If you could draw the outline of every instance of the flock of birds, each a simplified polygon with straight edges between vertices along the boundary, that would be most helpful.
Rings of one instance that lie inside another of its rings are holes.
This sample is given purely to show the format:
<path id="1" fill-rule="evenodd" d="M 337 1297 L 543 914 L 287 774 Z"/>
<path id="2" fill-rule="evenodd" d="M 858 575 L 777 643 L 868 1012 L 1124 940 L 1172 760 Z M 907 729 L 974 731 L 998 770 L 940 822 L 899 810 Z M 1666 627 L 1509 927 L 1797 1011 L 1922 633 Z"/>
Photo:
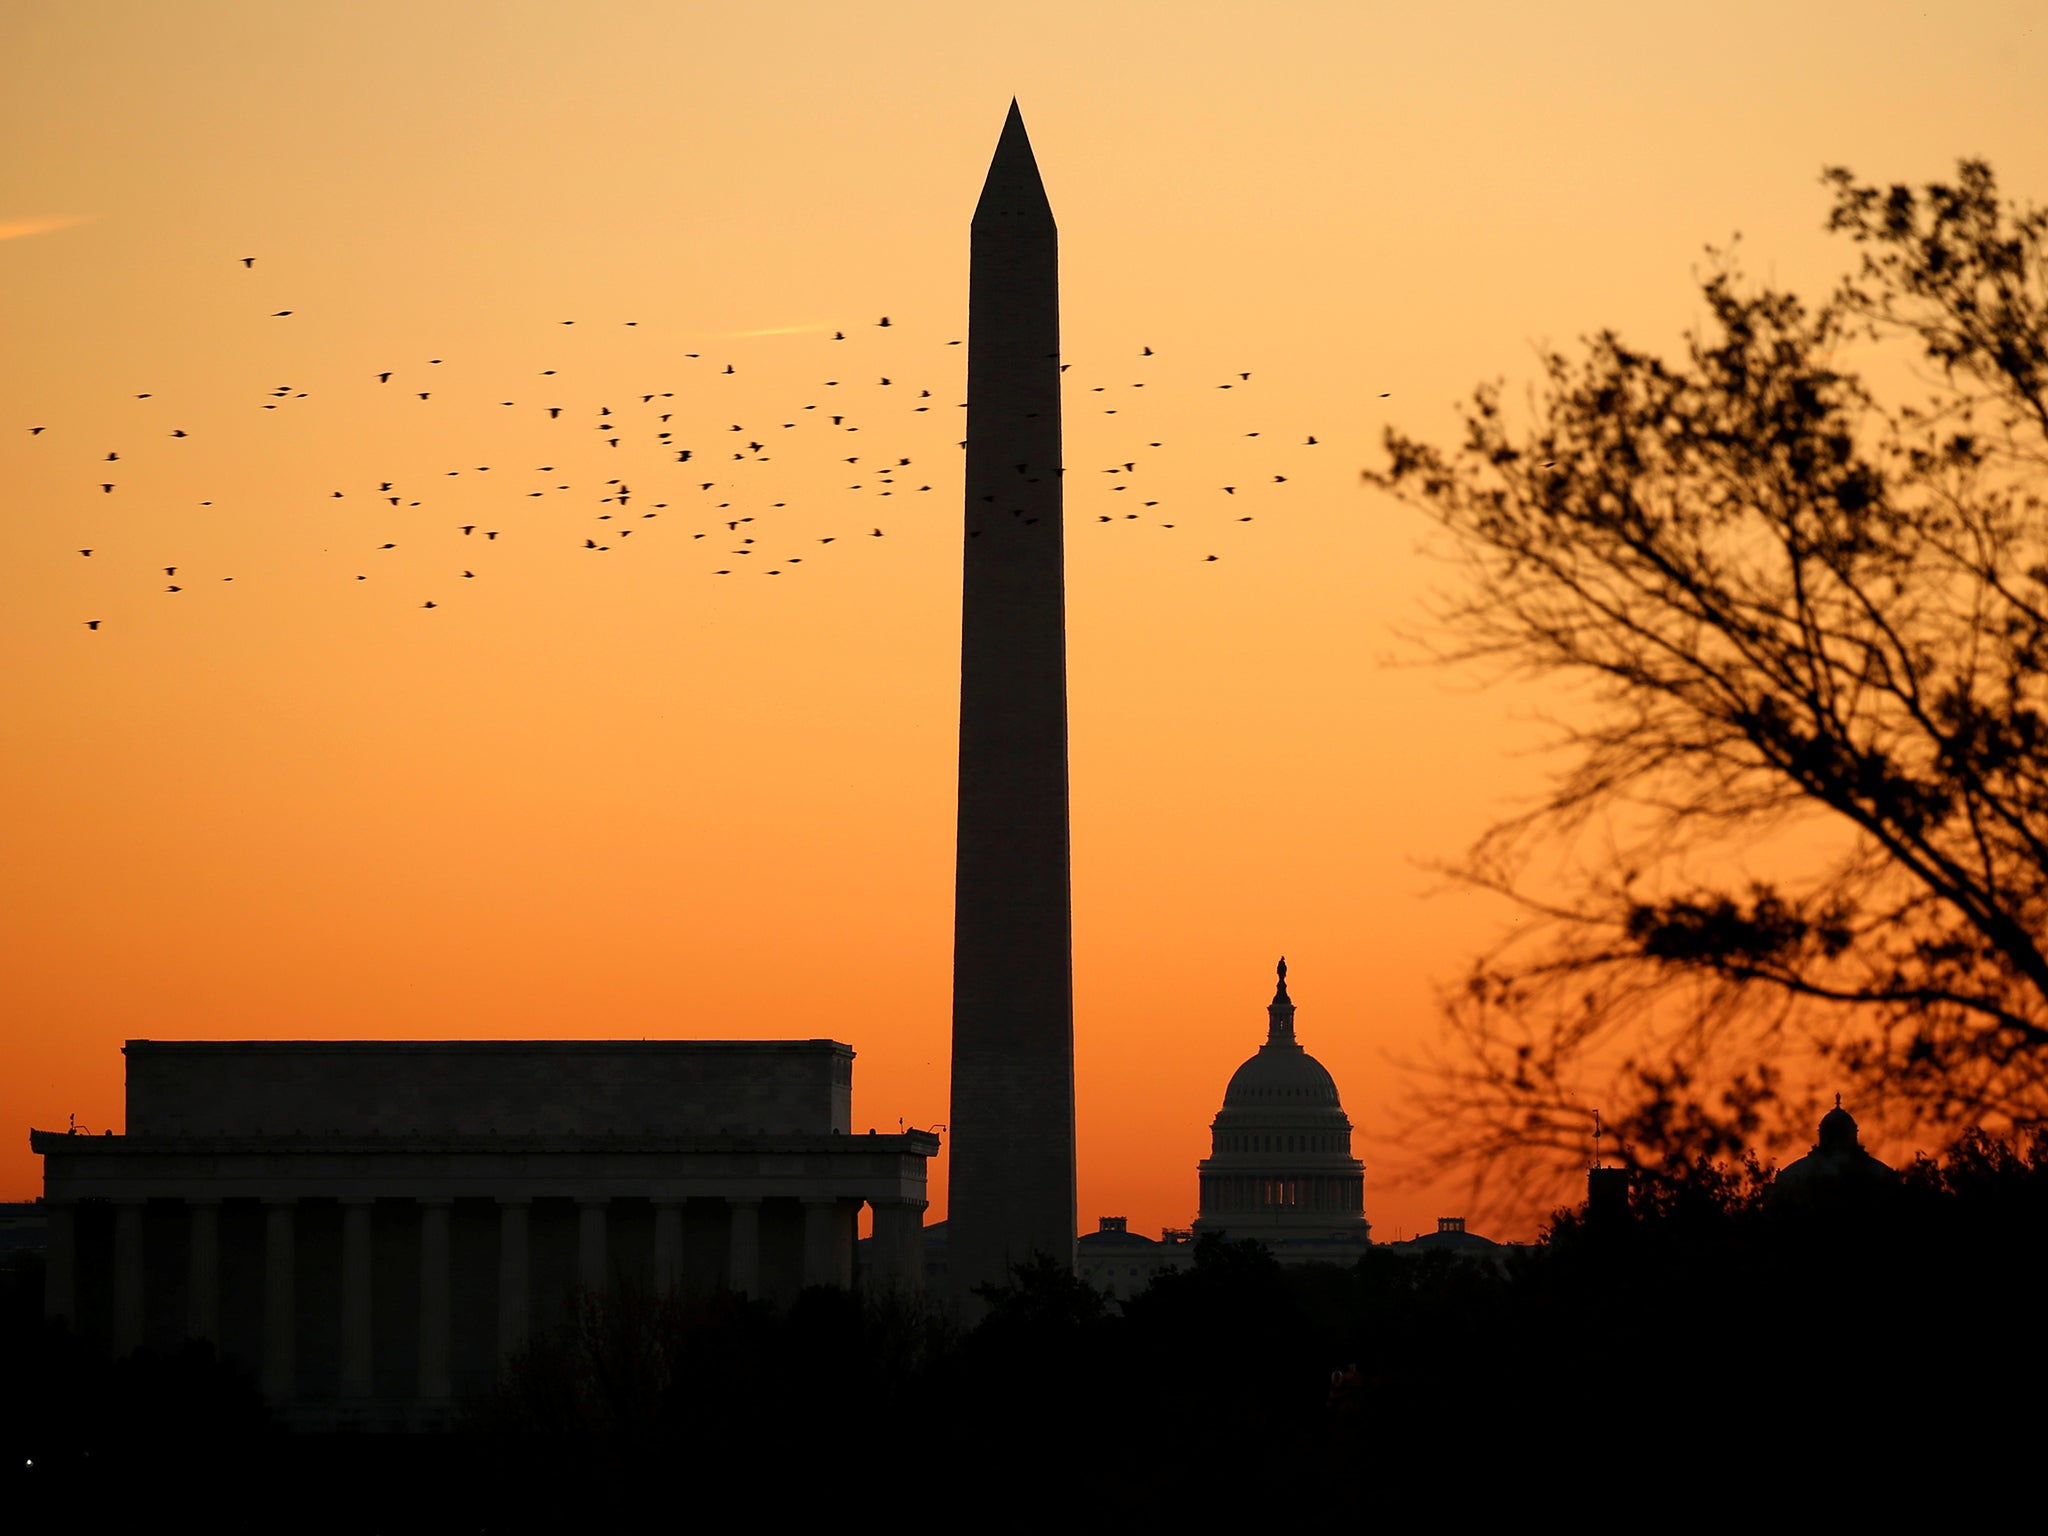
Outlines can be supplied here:
<path id="1" fill-rule="evenodd" d="M 490 476 L 488 492 L 463 497 L 458 521 L 427 522 L 447 499 L 413 475 L 375 476 L 324 491 L 324 499 L 372 509 L 383 536 L 365 539 L 341 579 L 372 585 L 378 562 L 424 536 L 457 542 L 434 585 L 407 600 L 423 612 L 444 607 L 447 584 L 483 579 L 494 553 L 515 541 L 547 540 L 567 554 L 604 557 L 668 534 L 702 550 L 702 569 L 713 578 L 792 576 L 855 539 L 884 539 L 899 514 L 894 497 L 929 498 L 937 505 L 917 512 L 957 528 L 963 358 L 954 352 L 948 388 L 907 376 L 933 361 L 897 343 L 904 330 L 886 315 L 860 326 L 819 331 L 821 371 L 804 398 L 773 406 L 740 392 L 746 359 L 689 351 L 674 360 L 694 371 L 686 390 L 653 389 L 577 406 L 548 399 L 557 368 L 538 369 L 541 400 L 495 399 L 493 407 L 525 413 L 516 441 L 550 461 L 522 469 L 467 462 L 436 472 L 437 481 Z M 1156 467 L 1169 442 L 1130 393 L 1162 384 L 1152 346 L 1132 348 L 1134 379 L 1066 387 L 1069 452 L 1083 416 L 1123 417 L 1134 430 L 1080 486 L 1067 466 L 1066 519 L 1071 527 L 1137 524 L 1169 531 L 1253 523 L 1294 481 L 1301 454 L 1319 448 L 1317 434 L 1240 430 L 1241 472 L 1214 487 L 1207 508 L 1162 489 Z M 198 571 L 174 549 L 138 550 L 115 518 L 101 518 L 101 536 L 79 542 L 75 555 L 132 579 L 138 569 L 160 577 L 165 599 L 191 592 L 195 580 L 233 582 L 234 571 Z M 110 509 L 127 496 L 154 494 L 125 473 L 150 454 L 133 443 L 84 445 L 41 422 L 25 425 L 37 451 L 71 457 Z M 427 409 L 450 397 L 432 371 L 445 363 L 436 356 L 409 367 L 376 369 L 360 385 Z M 790 497 L 800 495 L 820 512 L 812 482 L 826 465 L 843 473 L 832 511 L 861 513 L 857 521 L 799 530 Z M 203 448 L 199 438 L 155 409 L 153 436 L 179 454 Z M 260 402 L 264 411 L 296 410 L 315 393 L 286 384 L 270 388 Z M 1201 382 L 1203 391 L 1257 393 L 1252 370 Z M 801 494 L 775 466 L 799 457 L 801 447 L 815 459 Z M 521 504 L 552 499 L 577 507 L 567 518 L 535 519 Z M 1212 545 L 1188 553 L 1205 564 L 1221 559 Z M 267 318 L 289 324 L 297 311 L 283 308 Z M 79 621 L 96 633 L 108 621 L 94 615 Z M 197 516 L 216 505 L 209 497 L 190 509 Z M 166 405 L 152 390 L 133 397 Z"/>

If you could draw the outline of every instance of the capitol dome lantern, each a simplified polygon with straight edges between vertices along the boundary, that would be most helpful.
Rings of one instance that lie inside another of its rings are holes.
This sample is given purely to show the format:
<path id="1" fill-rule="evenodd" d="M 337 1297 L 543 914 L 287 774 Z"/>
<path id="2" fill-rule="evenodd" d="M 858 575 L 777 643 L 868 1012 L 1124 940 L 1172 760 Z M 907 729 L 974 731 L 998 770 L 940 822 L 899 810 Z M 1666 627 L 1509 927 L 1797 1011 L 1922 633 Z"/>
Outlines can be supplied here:
<path id="1" fill-rule="evenodd" d="M 1266 1043 L 1232 1075 L 1212 1128 L 1212 1152 L 1199 1166 L 1200 1210 L 1194 1233 L 1259 1239 L 1283 1259 L 1348 1258 L 1368 1242 L 1369 1225 L 1363 1214 L 1363 1164 L 1351 1154 L 1351 1126 L 1330 1073 L 1295 1038 L 1295 1007 L 1287 988 L 1287 965 L 1281 958 Z"/>

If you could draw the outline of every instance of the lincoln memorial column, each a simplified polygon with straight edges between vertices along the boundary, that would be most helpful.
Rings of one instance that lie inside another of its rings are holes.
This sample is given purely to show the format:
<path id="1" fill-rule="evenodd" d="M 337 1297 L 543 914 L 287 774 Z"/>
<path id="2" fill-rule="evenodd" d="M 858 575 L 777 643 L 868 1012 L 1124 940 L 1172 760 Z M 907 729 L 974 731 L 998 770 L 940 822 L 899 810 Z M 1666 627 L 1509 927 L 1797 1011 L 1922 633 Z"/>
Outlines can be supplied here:
<path id="1" fill-rule="evenodd" d="M 451 1198 L 443 1197 L 418 1200 L 421 1217 L 420 1240 L 420 1284 L 419 1399 L 428 1404 L 444 1404 L 451 1396 L 450 1236 Z"/>
<path id="2" fill-rule="evenodd" d="M 757 1294 L 759 1290 L 759 1201 L 754 1199 L 734 1199 L 727 1202 L 730 1213 L 730 1239 L 728 1261 L 728 1288 L 736 1294 Z"/>
<path id="3" fill-rule="evenodd" d="M 843 1285 L 846 1279 L 835 1272 L 834 1223 L 840 1212 L 839 1202 L 832 1198 L 807 1198 L 803 1200 L 804 1216 L 803 1285 L 808 1286 Z"/>
<path id="4" fill-rule="evenodd" d="M 187 1332 L 191 1338 L 218 1345 L 219 1338 L 219 1201 L 210 1199 L 188 1200 L 188 1309 Z"/>
<path id="5" fill-rule="evenodd" d="M 602 1295 L 607 1288 L 607 1202 L 601 1198 L 579 1198 L 578 1269 L 579 1285 L 588 1296 Z"/>
<path id="6" fill-rule="evenodd" d="M 142 1203 L 136 1199 L 116 1200 L 113 1242 L 113 1311 L 112 1350 L 116 1358 L 137 1350 L 143 1342 L 144 1298 Z"/>
<path id="7" fill-rule="evenodd" d="M 658 1295 L 680 1294 L 682 1287 L 682 1238 L 681 1203 L 678 1199 L 657 1197 L 654 1201 L 654 1287 Z"/>
<path id="8" fill-rule="evenodd" d="M 500 1198 L 500 1246 L 498 1299 L 498 1343 L 501 1363 L 524 1348 L 527 1342 L 530 1305 L 529 1294 L 529 1234 L 528 1217 L 530 1202 L 525 1198 Z"/>
<path id="9" fill-rule="evenodd" d="M 364 1401 L 372 1393 L 371 1242 L 372 1201 L 363 1197 L 342 1200 L 341 1303 L 341 1366 L 340 1389 L 343 1400 Z"/>
<path id="10" fill-rule="evenodd" d="M 294 1202 L 289 1199 L 265 1200 L 263 1392 L 272 1404 L 288 1403 L 295 1394 L 295 1326 Z"/>
<path id="11" fill-rule="evenodd" d="M 878 1277 L 886 1283 L 912 1290 L 922 1290 L 924 1283 L 922 1214 L 926 1207 L 922 1201 L 870 1201 L 874 1214 L 873 1245 L 877 1258 L 875 1267 Z"/>
<path id="12" fill-rule="evenodd" d="M 46 1201 L 48 1229 L 45 1281 L 45 1317 L 74 1326 L 76 1319 L 76 1270 L 75 1203 L 66 1201 Z"/>

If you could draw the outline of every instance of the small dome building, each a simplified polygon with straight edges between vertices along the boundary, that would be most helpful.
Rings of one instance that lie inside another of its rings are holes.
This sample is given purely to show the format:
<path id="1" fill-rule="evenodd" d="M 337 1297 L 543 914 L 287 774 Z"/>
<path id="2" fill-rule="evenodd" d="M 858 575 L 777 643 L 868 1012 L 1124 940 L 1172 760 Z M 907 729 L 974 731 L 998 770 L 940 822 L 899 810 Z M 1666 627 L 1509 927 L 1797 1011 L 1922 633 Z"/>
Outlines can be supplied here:
<path id="1" fill-rule="evenodd" d="M 1857 1123 L 1843 1107 L 1838 1093 L 1834 1107 L 1820 1120 L 1817 1144 L 1804 1156 L 1789 1163 L 1777 1173 L 1766 1195 L 1770 1204 L 1780 1209 L 1833 1201 L 1865 1192 L 1890 1188 L 1896 1182 L 1896 1171 L 1862 1147 Z"/>
<path id="2" fill-rule="evenodd" d="M 1346 1263 L 1368 1244 L 1370 1227 L 1363 1213 L 1363 1163 L 1351 1155 L 1351 1126 L 1330 1073 L 1297 1042 L 1284 956 L 1278 964 L 1278 986 L 1269 1009 L 1269 1039 L 1233 1074 L 1212 1127 L 1212 1154 L 1199 1164 L 1200 1213 L 1193 1230 L 1197 1237 L 1214 1231 L 1231 1239 L 1256 1238 L 1284 1260 L 1329 1259 Z"/>

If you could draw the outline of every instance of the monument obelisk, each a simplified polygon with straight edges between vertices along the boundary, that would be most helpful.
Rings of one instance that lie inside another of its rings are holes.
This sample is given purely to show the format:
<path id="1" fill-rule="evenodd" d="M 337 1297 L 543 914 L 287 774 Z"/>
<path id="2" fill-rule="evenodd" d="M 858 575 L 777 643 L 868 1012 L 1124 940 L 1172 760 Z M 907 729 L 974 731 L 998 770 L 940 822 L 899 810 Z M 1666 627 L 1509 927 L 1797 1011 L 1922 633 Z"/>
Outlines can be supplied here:
<path id="1" fill-rule="evenodd" d="M 1013 100 L 971 223 L 961 692 L 953 1011 L 948 1257 L 953 1294 L 972 1315 L 975 1286 L 1005 1281 L 1010 1266 L 1042 1253 L 1071 1269 L 1076 1239 L 1070 860 L 1065 656 L 1057 230 L 1019 111 Z"/>

